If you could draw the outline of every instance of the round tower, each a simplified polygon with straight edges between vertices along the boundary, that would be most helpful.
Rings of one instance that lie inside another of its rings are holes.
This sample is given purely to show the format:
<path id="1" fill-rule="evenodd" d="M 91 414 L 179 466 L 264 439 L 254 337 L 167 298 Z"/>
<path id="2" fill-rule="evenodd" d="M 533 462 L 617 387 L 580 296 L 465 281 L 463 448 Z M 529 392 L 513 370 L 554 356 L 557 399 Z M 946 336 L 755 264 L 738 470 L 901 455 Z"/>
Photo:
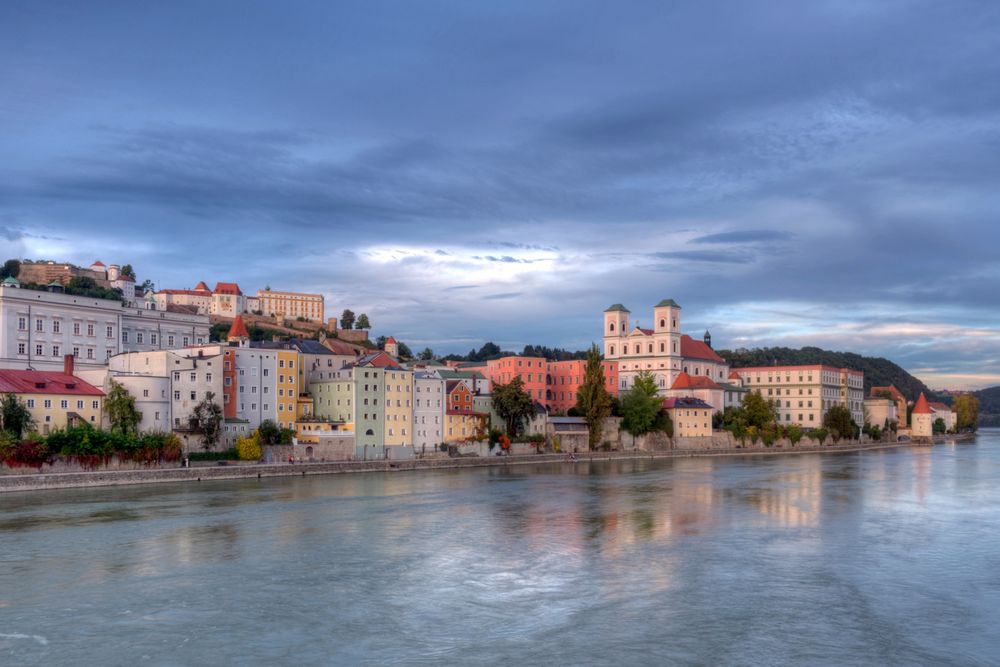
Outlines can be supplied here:
<path id="1" fill-rule="evenodd" d="M 110 281 L 117 281 L 120 277 L 120 266 L 113 264 L 107 268 L 107 279 Z"/>

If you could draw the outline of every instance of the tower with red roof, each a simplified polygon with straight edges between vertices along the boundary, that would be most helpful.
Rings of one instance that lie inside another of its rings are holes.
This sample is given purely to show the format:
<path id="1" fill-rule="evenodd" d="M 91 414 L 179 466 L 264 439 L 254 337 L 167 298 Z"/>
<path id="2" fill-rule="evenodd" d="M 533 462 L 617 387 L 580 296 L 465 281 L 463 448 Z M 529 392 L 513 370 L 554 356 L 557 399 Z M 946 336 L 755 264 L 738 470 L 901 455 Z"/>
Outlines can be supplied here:
<path id="1" fill-rule="evenodd" d="M 912 426 L 911 427 L 911 435 L 915 438 L 931 438 L 933 435 L 934 412 L 926 399 L 925 395 L 921 392 L 913 408 L 911 415 Z"/>

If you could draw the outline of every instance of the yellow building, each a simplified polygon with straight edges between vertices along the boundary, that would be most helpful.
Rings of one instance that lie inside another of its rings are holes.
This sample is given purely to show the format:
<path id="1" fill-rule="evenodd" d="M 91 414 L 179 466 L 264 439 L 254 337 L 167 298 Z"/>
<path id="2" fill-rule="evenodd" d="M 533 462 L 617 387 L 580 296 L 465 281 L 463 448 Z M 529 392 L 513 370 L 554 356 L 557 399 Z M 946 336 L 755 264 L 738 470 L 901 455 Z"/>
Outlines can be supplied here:
<path id="1" fill-rule="evenodd" d="M 712 420 L 713 410 L 712 406 L 700 399 L 691 397 L 666 398 L 663 404 L 671 419 L 673 426 L 673 437 L 704 437 L 712 435 Z"/>
<path id="2" fill-rule="evenodd" d="M 277 402 L 277 419 L 280 427 L 293 429 L 298 414 L 299 376 L 298 369 L 300 356 L 297 350 L 277 350 L 277 376 L 276 380 Z"/>
<path id="3" fill-rule="evenodd" d="M 387 368 L 384 372 L 385 389 L 384 394 L 384 445 L 405 445 L 412 446 L 413 442 L 412 426 L 413 422 L 413 371 L 396 368 Z"/>
<path id="4" fill-rule="evenodd" d="M 3 369 L 0 373 L 0 394 L 14 394 L 27 408 L 35 422 L 34 429 L 44 435 L 53 430 L 85 422 L 97 427 L 101 426 L 104 392 L 71 374 L 45 371 L 9 370 Z"/>
<path id="5" fill-rule="evenodd" d="M 470 440 L 485 433 L 486 415 L 478 412 L 450 409 L 446 411 L 445 435 L 444 442 L 458 442 Z"/>
<path id="6" fill-rule="evenodd" d="M 266 316 L 275 316 L 288 319 L 294 319 L 302 317 L 308 320 L 320 322 L 324 322 L 324 295 L 270 290 L 258 290 L 257 295 L 261 312 Z"/>

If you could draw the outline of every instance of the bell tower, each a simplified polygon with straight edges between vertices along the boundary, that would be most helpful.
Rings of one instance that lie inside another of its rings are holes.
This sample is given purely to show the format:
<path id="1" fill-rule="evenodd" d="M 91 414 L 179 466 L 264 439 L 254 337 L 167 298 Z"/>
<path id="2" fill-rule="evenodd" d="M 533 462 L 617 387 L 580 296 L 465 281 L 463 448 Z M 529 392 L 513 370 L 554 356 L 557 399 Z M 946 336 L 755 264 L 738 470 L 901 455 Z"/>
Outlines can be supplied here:
<path id="1" fill-rule="evenodd" d="M 604 310 L 604 327 L 603 331 L 604 353 L 605 359 L 615 359 L 621 355 L 625 337 L 629 332 L 629 318 L 630 312 L 623 304 L 617 303 Z"/>

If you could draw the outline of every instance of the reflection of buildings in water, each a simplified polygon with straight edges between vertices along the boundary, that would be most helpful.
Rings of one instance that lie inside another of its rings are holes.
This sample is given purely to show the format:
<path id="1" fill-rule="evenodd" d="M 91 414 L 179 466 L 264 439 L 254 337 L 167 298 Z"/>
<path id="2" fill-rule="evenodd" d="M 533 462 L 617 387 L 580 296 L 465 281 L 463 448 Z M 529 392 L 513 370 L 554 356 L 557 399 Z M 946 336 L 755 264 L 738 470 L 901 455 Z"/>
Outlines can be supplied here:
<path id="1" fill-rule="evenodd" d="M 768 480 L 765 488 L 757 489 L 747 496 L 748 503 L 757 509 L 766 521 L 784 527 L 811 527 L 819 525 L 822 500 L 822 458 L 818 456 L 798 456 L 797 469 L 782 473 Z"/>
<path id="2" fill-rule="evenodd" d="M 115 574 L 127 573 L 141 575 L 158 575 L 182 565 L 187 566 L 236 559 L 241 555 L 238 548 L 240 538 L 238 529 L 231 523 L 189 526 L 136 542 L 133 551 L 122 553 L 123 560 L 114 560 L 105 564 L 106 568 Z"/>
<path id="3" fill-rule="evenodd" d="M 918 503 L 924 505 L 931 471 L 931 460 L 932 448 L 920 447 L 911 450 L 913 458 L 914 468 L 914 490 Z"/>

